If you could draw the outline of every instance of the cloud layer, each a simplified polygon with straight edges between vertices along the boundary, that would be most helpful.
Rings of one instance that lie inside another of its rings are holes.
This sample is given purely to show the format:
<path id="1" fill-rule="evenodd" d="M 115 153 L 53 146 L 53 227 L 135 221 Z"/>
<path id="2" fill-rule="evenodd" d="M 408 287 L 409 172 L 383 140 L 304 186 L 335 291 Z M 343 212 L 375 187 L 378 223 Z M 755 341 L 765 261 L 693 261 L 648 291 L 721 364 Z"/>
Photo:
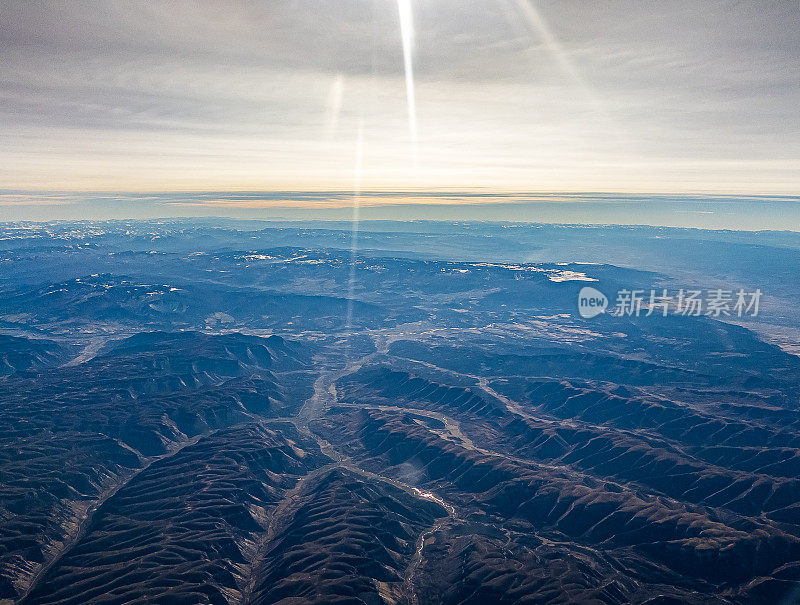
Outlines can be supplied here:
<path id="1" fill-rule="evenodd" d="M 125 2 L 34 3 L 12 0 L 0 6 L 0 58 L 6 68 L 0 74 L 0 187 L 10 189 L 138 191 L 347 189 L 352 187 L 358 123 L 364 124 L 363 187 L 487 188 L 512 191 L 603 191 L 798 193 L 800 182 L 800 6 L 794 2 L 567 2 L 412 0 L 418 144 L 410 141 L 400 28 L 396 1 L 382 0 L 234 2 Z"/>

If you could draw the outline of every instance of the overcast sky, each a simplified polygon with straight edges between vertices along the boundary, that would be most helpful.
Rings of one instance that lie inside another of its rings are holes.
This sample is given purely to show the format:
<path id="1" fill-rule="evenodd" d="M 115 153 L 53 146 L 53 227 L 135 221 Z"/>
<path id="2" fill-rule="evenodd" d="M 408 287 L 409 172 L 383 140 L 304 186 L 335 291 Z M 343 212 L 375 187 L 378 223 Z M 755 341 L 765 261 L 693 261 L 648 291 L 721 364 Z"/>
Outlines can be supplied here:
<path id="1" fill-rule="evenodd" d="M 402 22 L 403 0 L 316 0 L 229 2 L 5 1 L 0 11 L 0 190 L 162 191 L 311 190 L 374 188 L 547 192 L 562 191 L 800 193 L 800 2 L 762 0 L 751 2 L 452 0 L 410 0 Z M 28 193 L 16 193 L 7 203 L 25 203 Z M 413 70 L 413 94 L 409 95 L 406 67 Z M 411 60 L 404 62 L 404 37 Z"/>

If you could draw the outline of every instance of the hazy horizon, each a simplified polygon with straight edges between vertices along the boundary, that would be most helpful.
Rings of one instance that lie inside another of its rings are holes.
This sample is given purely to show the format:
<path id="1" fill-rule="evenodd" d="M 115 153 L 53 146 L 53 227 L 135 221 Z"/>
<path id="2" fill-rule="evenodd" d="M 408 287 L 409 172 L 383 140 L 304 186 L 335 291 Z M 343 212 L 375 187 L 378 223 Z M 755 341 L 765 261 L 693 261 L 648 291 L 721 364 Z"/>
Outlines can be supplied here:
<path id="1" fill-rule="evenodd" d="M 365 191 L 355 194 L 351 191 L 263 192 L 186 192 L 151 194 L 129 193 L 52 192 L 38 193 L 0 191 L 0 206 L 5 206 L 0 222 L 72 220 L 212 218 L 278 221 L 300 221 L 399 220 L 478 221 L 613 225 L 647 225 L 668 227 L 752 231 L 771 230 L 800 232 L 800 196 L 627 195 L 611 193 L 583 193 L 523 194 L 488 192 L 426 191 Z"/>

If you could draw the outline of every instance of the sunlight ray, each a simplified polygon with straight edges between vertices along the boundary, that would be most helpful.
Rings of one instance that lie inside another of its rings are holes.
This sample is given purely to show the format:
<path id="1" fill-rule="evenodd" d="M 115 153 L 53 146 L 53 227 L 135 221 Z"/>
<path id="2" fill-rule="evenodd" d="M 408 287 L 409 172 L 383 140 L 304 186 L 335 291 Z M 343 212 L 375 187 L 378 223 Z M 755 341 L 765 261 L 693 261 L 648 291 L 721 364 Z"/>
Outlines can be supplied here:
<path id="1" fill-rule="evenodd" d="M 418 139 L 417 130 L 416 99 L 413 67 L 413 55 L 414 33 L 413 17 L 411 4 L 411 0 L 398 0 L 398 7 L 402 41 L 407 103 L 409 127 L 409 133 L 413 144 L 416 145 Z"/>
<path id="2" fill-rule="evenodd" d="M 348 330 L 352 327 L 356 274 L 356 267 L 360 221 L 361 188 L 362 184 L 363 164 L 364 130 L 363 118 L 358 123 L 356 139 L 352 197 L 350 263 L 346 318 L 346 326 Z"/>
<path id="3" fill-rule="evenodd" d="M 344 84 L 344 78 L 341 73 L 337 73 L 334 78 L 330 86 L 326 107 L 326 117 L 325 124 L 326 134 L 328 138 L 333 137 L 336 133 L 338 126 L 342 108 Z"/>

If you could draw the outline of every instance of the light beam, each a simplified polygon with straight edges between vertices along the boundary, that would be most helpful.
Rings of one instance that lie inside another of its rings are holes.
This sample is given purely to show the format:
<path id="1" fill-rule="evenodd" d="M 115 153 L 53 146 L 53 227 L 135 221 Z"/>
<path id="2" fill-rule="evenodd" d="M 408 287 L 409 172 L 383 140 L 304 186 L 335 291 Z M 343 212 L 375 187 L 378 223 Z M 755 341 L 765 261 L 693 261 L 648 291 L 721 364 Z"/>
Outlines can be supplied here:
<path id="1" fill-rule="evenodd" d="M 400 24 L 404 66 L 407 103 L 409 127 L 409 132 L 412 143 L 416 146 L 417 140 L 417 120 L 416 109 L 415 86 L 413 68 L 413 55 L 414 33 L 413 16 L 411 4 L 411 0 L 398 0 L 398 8 Z"/>
<path id="2" fill-rule="evenodd" d="M 346 317 L 346 328 L 348 332 L 352 326 L 355 289 L 357 252 L 360 221 L 360 213 L 363 161 L 364 125 L 363 120 L 359 120 L 356 139 L 354 175 L 353 180 L 351 230 L 350 267 L 348 285 L 348 291 Z M 349 358 L 349 339 L 346 346 L 345 356 Z"/>

